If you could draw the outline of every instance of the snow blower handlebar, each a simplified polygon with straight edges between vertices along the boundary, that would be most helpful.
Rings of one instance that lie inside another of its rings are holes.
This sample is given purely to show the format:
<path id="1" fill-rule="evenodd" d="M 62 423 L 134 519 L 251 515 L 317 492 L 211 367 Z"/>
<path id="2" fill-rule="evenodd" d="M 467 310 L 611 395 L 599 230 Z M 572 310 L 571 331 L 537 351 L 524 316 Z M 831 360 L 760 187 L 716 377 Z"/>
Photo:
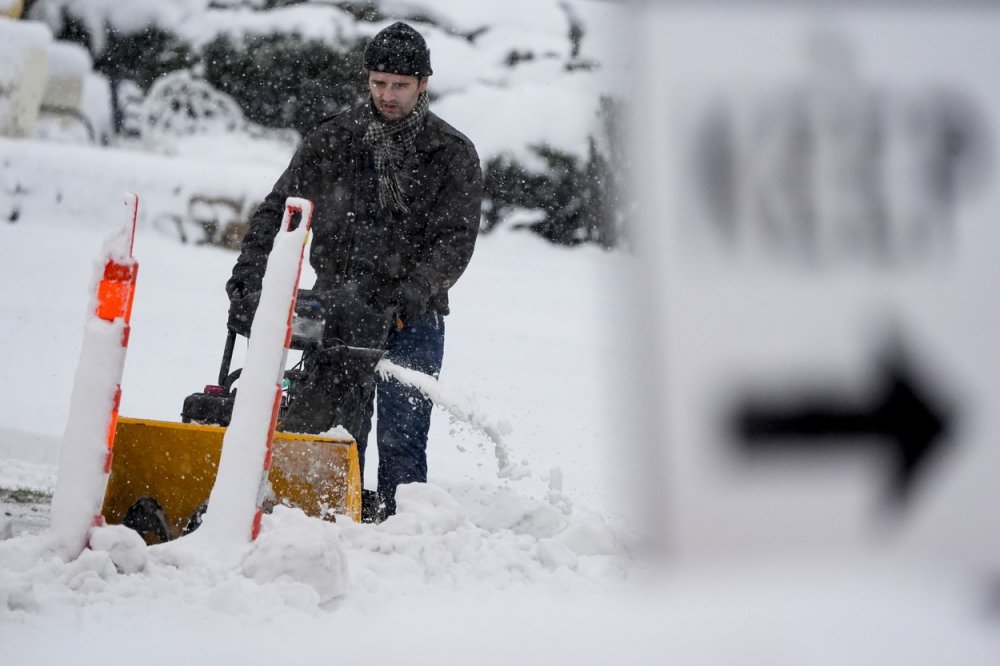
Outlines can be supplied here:
<path id="1" fill-rule="evenodd" d="M 230 310 L 226 339 L 218 379 L 218 385 L 228 392 L 239 375 L 239 370 L 231 373 L 230 370 L 237 336 L 249 337 L 251 320 L 259 299 L 259 292 L 254 292 L 234 302 Z M 298 350 L 308 350 L 318 347 L 322 342 L 325 321 L 321 301 L 306 290 L 299 290 L 293 321 L 293 332 L 290 348 Z"/>
<path id="2" fill-rule="evenodd" d="M 299 290 L 294 311 L 290 349 L 311 353 L 338 348 L 349 350 L 351 357 L 379 359 L 383 353 L 390 322 L 389 313 L 369 304 L 347 290 L 316 291 L 312 290 Z M 231 370 L 237 336 L 250 337 L 252 323 L 259 301 L 260 292 L 253 292 L 232 300 L 227 325 L 227 334 L 218 377 L 218 384 L 205 386 L 204 391 L 186 396 L 182 408 L 181 417 L 183 422 L 228 425 L 235 399 L 234 384 L 240 376 L 241 369 Z M 302 379 L 300 371 L 287 370 L 286 378 L 290 383 Z"/>
<path id="3" fill-rule="evenodd" d="M 227 391 L 231 388 L 230 371 L 231 363 L 237 336 L 237 332 L 231 328 L 228 328 L 219 375 L 218 385 L 223 387 Z"/>
<path id="4" fill-rule="evenodd" d="M 181 417 L 183 422 L 228 425 L 235 399 L 233 385 L 240 376 L 242 369 L 231 370 L 232 361 L 237 337 L 241 335 L 249 339 L 252 320 L 258 305 L 260 293 L 254 292 L 232 301 L 227 324 L 227 333 L 218 376 L 218 384 L 206 385 L 203 391 L 186 396 L 182 408 Z M 314 350 L 321 347 L 325 323 L 323 319 L 323 313 L 307 290 L 300 290 L 293 319 L 293 334 L 289 348 L 297 350 Z"/>
<path id="5" fill-rule="evenodd" d="M 326 296 L 310 290 L 299 289 L 292 324 L 292 336 L 290 348 L 296 350 L 311 350 L 322 345 L 327 313 Z M 232 300 L 227 323 L 230 335 L 227 339 L 227 348 L 230 339 L 238 335 L 249 338 L 252 324 L 259 303 L 260 291 Z"/>

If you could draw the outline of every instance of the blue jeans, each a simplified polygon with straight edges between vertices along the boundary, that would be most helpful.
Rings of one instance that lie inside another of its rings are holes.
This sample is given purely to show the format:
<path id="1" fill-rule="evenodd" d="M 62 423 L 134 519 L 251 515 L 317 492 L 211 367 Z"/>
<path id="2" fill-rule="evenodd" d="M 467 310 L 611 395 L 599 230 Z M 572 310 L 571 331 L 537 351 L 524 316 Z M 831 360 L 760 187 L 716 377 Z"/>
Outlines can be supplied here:
<path id="1" fill-rule="evenodd" d="M 376 435 L 379 459 L 377 483 L 379 499 L 385 504 L 384 515 L 394 515 L 396 508 L 395 497 L 397 485 L 415 482 L 427 482 L 427 462 L 426 451 L 432 403 L 416 389 L 404 385 L 394 379 L 378 379 L 376 389 L 378 414 Z M 387 341 L 387 358 L 397 364 L 438 378 L 443 358 L 445 328 L 443 315 L 425 313 L 400 330 L 392 329 Z M 373 410 L 374 399 L 368 402 L 367 409 L 357 440 L 363 479 L 365 454 Z"/>

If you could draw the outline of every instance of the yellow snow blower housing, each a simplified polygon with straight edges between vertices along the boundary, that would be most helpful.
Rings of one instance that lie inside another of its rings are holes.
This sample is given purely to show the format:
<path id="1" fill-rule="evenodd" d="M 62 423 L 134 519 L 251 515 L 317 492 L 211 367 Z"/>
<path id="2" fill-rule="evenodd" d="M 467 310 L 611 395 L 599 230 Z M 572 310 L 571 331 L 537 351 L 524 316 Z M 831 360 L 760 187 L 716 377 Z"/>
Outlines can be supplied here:
<path id="1" fill-rule="evenodd" d="M 145 501 L 155 500 L 165 519 L 168 540 L 180 536 L 207 501 L 216 478 L 225 428 L 220 426 L 179 423 L 119 417 L 114 441 L 113 462 L 103 506 L 103 516 L 110 524 L 128 524 L 143 533 L 148 542 L 164 541 L 162 530 L 132 524 L 125 518 Z M 353 440 L 303 434 L 276 432 L 273 441 L 273 456 L 269 477 L 276 503 L 301 508 L 307 515 L 333 520 L 335 515 L 346 515 L 357 522 L 361 521 L 361 484 L 357 445 Z"/>

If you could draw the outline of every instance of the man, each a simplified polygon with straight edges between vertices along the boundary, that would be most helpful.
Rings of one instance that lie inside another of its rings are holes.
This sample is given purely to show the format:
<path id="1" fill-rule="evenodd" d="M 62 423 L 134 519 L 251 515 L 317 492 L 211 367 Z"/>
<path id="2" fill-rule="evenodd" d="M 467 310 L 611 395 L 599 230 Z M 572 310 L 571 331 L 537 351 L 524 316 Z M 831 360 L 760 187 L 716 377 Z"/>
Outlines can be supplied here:
<path id="1" fill-rule="evenodd" d="M 226 292 L 235 303 L 258 289 L 287 196 L 305 197 L 315 203 L 310 261 L 317 274 L 315 292 L 341 295 L 330 297 L 324 346 L 336 341 L 351 346 L 383 346 L 393 362 L 437 377 L 444 347 L 444 317 L 449 311 L 447 292 L 468 266 L 478 232 L 482 194 L 482 176 L 478 155 L 470 140 L 428 110 L 427 79 L 432 74 L 429 49 L 419 32 L 404 23 L 395 23 L 375 35 L 363 54 L 371 96 L 365 103 L 321 122 L 303 141 L 289 165 L 252 218 Z M 395 512 L 395 495 L 398 484 L 427 481 L 426 446 L 432 405 L 417 392 L 392 380 L 378 380 L 378 493 L 364 492 L 364 519 L 377 521 Z M 358 443 L 362 466 L 374 406 L 371 373 L 345 373 L 334 355 L 314 361 L 306 396 L 293 402 L 298 411 L 285 417 L 285 430 L 320 433 L 335 425 L 346 425 Z M 343 384 L 355 386 L 359 419 L 343 412 Z M 350 308 L 336 309 L 348 301 L 365 303 L 364 316 L 352 318 Z M 379 323 L 372 335 L 372 312 Z"/>

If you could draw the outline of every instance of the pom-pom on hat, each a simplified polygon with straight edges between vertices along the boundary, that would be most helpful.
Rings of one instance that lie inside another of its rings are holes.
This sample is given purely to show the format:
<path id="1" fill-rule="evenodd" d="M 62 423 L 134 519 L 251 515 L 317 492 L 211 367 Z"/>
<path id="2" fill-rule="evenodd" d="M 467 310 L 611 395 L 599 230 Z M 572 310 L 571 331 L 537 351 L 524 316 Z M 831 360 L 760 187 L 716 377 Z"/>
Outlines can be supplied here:
<path id="1" fill-rule="evenodd" d="M 423 37 L 413 27 L 401 22 L 396 22 L 376 34 L 366 46 L 363 63 L 366 70 L 418 77 L 431 76 L 430 52 Z"/>

